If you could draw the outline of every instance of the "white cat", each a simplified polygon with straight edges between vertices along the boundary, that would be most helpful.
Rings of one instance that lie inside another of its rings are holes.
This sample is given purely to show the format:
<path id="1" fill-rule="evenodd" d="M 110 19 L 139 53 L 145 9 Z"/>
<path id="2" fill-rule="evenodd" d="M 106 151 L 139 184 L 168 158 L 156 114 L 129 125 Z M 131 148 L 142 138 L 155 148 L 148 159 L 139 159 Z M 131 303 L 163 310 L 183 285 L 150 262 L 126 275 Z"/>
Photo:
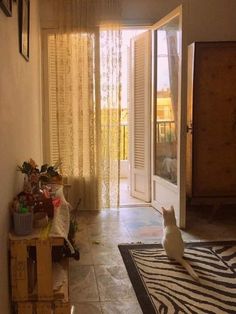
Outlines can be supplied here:
<path id="1" fill-rule="evenodd" d="M 175 260 L 183 266 L 193 278 L 197 281 L 199 281 L 199 277 L 198 276 L 192 268 L 190 264 L 184 259 L 183 260 L 184 250 L 184 242 L 183 242 L 181 233 L 179 229 L 176 224 L 176 220 L 173 206 L 170 206 L 172 207 L 168 210 L 162 207 L 164 232 L 162 242 L 163 247 L 165 250 L 168 257 Z"/>

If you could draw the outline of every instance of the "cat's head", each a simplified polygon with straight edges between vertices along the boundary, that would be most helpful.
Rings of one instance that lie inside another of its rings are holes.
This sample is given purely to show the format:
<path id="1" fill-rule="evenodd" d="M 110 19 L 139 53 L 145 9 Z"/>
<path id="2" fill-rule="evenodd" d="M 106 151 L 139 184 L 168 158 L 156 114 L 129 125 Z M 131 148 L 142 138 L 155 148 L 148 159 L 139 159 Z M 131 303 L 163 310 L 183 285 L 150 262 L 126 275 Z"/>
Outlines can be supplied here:
<path id="1" fill-rule="evenodd" d="M 162 207 L 163 220 L 163 224 L 165 228 L 166 227 L 172 225 L 176 225 L 176 221 L 175 214 L 173 206 L 171 206 L 170 209 L 164 209 L 166 208 Z"/>

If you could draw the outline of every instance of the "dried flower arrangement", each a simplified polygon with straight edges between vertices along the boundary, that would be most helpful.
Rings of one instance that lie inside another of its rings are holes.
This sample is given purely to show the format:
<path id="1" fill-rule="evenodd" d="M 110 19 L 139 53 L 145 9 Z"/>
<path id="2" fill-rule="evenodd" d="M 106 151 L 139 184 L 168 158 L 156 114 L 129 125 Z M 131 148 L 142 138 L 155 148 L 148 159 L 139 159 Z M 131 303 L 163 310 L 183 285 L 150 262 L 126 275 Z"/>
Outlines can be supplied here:
<path id="1" fill-rule="evenodd" d="M 43 164 L 39 169 L 38 166 L 33 159 L 28 160 L 30 161 L 24 161 L 22 165 L 22 166 L 17 165 L 17 169 L 27 176 L 27 179 L 30 186 L 27 188 L 30 188 L 33 193 L 34 189 L 39 189 L 40 182 L 41 183 L 45 184 L 48 183 L 62 183 L 62 176 L 59 174 L 58 169 L 60 165 L 60 163 L 56 163 L 55 165 L 51 166 L 47 164 Z"/>
<path id="2" fill-rule="evenodd" d="M 62 176 L 59 174 L 58 169 L 61 163 L 57 163 L 51 167 L 47 164 L 42 165 L 40 169 L 33 159 L 28 160 L 30 161 L 24 161 L 22 166 L 17 165 L 17 170 L 25 174 L 23 191 L 18 194 L 14 199 L 11 208 L 13 212 L 26 213 L 32 211 L 36 212 L 41 211 L 46 211 L 49 217 L 53 217 L 54 201 L 50 194 L 50 189 L 49 184 L 55 183 L 58 184 L 62 184 Z M 58 200 L 56 200 L 57 206 L 58 204 Z"/>

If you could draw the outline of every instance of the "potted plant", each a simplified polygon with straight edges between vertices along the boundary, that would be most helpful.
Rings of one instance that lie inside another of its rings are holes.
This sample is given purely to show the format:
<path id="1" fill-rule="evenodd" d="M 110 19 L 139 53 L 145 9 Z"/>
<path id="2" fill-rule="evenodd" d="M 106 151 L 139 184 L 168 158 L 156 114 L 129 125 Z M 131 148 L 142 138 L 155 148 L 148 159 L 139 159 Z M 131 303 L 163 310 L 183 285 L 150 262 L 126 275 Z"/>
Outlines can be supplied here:
<path id="1" fill-rule="evenodd" d="M 22 192 L 17 195 L 13 201 L 12 206 L 13 217 L 14 229 L 16 235 L 27 235 L 31 233 L 33 228 L 33 206 L 34 202 L 31 194 L 24 192 Z"/>

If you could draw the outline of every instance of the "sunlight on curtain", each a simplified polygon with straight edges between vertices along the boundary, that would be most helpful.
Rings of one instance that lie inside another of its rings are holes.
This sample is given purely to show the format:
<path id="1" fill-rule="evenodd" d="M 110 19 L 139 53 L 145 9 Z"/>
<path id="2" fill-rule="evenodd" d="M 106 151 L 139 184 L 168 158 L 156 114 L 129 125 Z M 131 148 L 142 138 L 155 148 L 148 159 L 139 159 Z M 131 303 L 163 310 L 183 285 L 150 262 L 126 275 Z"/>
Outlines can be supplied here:
<path id="1" fill-rule="evenodd" d="M 69 193 L 69 200 L 74 206 L 81 197 L 82 201 L 81 209 L 99 209 L 119 206 L 119 155 L 120 117 L 121 59 L 121 36 L 119 24 L 119 2 L 115 0 L 104 0 L 100 1 L 88 0 L 76 0 L 66 1 L 55 1 L 55 9 L 58 13 L 58 19 L 59 29 L 48 35 L 48 83 L 49 105 L 49 124 L 50 162 L 62 161 L 61 171 L 72 186 Z"/>
<path id="2" fill-rule="evenodd" d="M 103 25 L 100 34 L 100 75 L 101 97 L 101 170 L 102 192 L 102 203 L 107 204 L 107 207 L 113 207 L 117 204 L 119 204 L 119 183 L 120 165 L 118 161 L 120 158 L 120 127 L 121 105 L 121 31 L 118 26 L 110 24 L 111 25 Z"/>

